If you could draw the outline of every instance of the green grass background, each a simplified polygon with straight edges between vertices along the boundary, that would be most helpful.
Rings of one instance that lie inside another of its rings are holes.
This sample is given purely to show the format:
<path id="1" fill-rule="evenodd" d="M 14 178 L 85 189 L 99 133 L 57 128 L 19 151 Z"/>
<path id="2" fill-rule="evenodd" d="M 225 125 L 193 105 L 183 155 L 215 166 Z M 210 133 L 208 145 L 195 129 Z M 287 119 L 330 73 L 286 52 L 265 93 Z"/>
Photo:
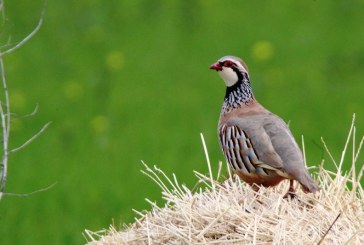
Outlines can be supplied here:
<path id="1" fill-rule="evenodd" d="M 339 0 L 293 1 L 289 0 L 267 1 L 178 0 L 173 1 L 131 0 L 100 0 L 56 1 L 48 0 L 44 23 L 38 34 L 20 50 L 4 57 L 13 115 L 10 147 L 16 147 L 33 135 L 48 121 L 53 122 L 50 128 L 27 148 L 10 157 L 6 192 L 27 193 L 58 182 L 51 190 L 25 198 L 6 196 L 0 201 L 0 244 L 81 244 L 85 242 L 82 232 L 86 229 L 97 230 L 108 227 L 114 220 L 116 224 L 133 222 L 132 208 L 139 210 L 150 208 L 143 198 L 155 200 L 162 204 L 158 187 L 149 179 L 140 173 L 142 160 L 151 165 L 156 164 L 169 174 L 175 172 L 180 181 L 191 187 L 196 181 L 193 170 L 206 173 L 207 169 L 199 133 L 204 133 L 215 172 L 219 161 L 223 158 L 217 142 L 216 127 L 224 91 L 223 81 L 208 66 L 222 56 L 230 54 L 242 57 L 248 64 L 256 97 L 266 107 L 288 121 L 295 137 L 300 142 L 301 135 L 305 136 L 308 161 L 310 165 L 316 165 L 325 157 L 319 137 L 324 136 L 336 159 L 340 156 L 353 113 L 357 113 L 358 136 L 363 134 L 364 111 L 363 104 L 364 76 L 364 2 Z M 44 1 L 4 1 L 5 17 L 0 28 L 0 43 L 3 51 L 10 37 L 10 44 L 16 44 L 36 26 Z M 40 111 L 34 117 L 18 118 L 31 112 L 38 102 Z"/>

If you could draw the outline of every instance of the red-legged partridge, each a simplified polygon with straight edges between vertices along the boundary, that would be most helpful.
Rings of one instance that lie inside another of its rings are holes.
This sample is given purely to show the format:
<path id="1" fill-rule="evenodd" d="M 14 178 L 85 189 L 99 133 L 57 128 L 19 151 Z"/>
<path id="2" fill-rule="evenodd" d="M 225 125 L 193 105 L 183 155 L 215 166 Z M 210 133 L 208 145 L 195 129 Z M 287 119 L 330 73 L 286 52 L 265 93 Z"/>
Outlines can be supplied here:
<path id="1" fill-rule="evenodd" d="M 210 66 L 210 69 L 216 70 L 224 81 L 227 88 L 218 125 L 218 132 L 219 142 L 226 159 L 235 173 L 247 183 L 251 184 L 261 185 L 267 187 L 276 185 L 285 179 L 290 179 L 290 187 L 287 195 L 294 195 L 293 181 L 296 180 L 301 184 L 304 192 L 315 192 L 320 190 L 306 169 L 302 154 L 286 123 L 280 118 L 263 107 L 254 97 L 251 86 L 247 66 L 240 58 L 232 56 L 226 56 L 221 58 L 215 63 Z"/>

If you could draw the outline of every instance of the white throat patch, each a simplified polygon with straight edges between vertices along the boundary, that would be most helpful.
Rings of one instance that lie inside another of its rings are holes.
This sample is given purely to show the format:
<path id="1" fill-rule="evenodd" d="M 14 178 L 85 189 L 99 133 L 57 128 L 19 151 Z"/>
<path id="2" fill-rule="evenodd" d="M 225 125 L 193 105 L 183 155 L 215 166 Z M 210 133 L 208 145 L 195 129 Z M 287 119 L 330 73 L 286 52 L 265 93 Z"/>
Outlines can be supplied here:
<path id="1" fill-rule="evenodd" d="M 224 81 L 227 87 L 231 87 L 232 86 L 238 81 L 238 77 L 236 73 L 233 70 L 233 69 L 226 67 L 222 67 L 222 71 L 218 71 L 218 73 L 220 76 Z"/>

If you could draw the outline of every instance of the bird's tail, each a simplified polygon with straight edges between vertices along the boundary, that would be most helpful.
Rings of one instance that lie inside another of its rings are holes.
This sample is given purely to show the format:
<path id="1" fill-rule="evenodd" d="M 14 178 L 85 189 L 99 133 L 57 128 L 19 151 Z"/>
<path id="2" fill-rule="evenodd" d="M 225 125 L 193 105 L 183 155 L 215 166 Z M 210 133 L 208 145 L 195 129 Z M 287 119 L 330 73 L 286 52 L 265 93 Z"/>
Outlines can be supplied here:
<path id="1" fill-rule="evenodd" d="M 307 193 L 314 193 L 320 190 L 319 186 L 316 183 L 312 178 L 308 172 L 307 171 L 302 174 L 298 180 L 302 187 L 304 192 Z"/>

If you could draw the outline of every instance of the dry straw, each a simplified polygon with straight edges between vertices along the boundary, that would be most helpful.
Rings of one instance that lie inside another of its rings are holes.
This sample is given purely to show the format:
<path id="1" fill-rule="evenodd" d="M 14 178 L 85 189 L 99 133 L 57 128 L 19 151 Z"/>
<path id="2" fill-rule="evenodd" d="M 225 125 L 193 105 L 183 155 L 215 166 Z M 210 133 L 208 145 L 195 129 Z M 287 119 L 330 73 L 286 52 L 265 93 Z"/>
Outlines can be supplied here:
<path id="1" fill-rule="evenodd" d="M 142 171 L 161 187 L 163 199 L 167 202 L 164 207 L 159 207 L 153 202 L 146 200 L 152 205 L 152 211 L 136 212 L 139 217 L 133 223 L 118 232 L 112 225 L 109 229 L 97 232 L 85 231 L 86 238 L 90 244 L 237 244 L 364 244 L 364 234 L 363 189 L 360 183 L 363 171 L 363 163 L 359 169 L 357 165 L 359 153 L 363 143 L 364 136 L 356 146 L 354 117 L 345 146 L 339 161 L 335 161 L 323 140 L 324 146 L 337 171 L 333 172 L 323 168 L 323 162 L 316 172 L 315 177 L 321 188 L 320 194 L 306 194 L 299 190 L 297 198 L 292 200 L 282 198 L 288 187 L 287 181 L 274 188 L 262 188 L 257 192 L 234 176 L 230 177 L 221 183 L 215 180 L 220 178 L 212 176 L 210 163 L 208 159 L 209 176 L 194 172 L 198 179 L 198 188 L 189 189 L 184 185 L 179 184 L 175 175 L 170 178 L 161 170 L 156 167 L 152 169 L 145 164 L 146 171 Z M 351 164 L 351 169 L 343 175 L 342 166 Z M 208 155 L 205 144 L 202 137 L 207 159 Z"/>

